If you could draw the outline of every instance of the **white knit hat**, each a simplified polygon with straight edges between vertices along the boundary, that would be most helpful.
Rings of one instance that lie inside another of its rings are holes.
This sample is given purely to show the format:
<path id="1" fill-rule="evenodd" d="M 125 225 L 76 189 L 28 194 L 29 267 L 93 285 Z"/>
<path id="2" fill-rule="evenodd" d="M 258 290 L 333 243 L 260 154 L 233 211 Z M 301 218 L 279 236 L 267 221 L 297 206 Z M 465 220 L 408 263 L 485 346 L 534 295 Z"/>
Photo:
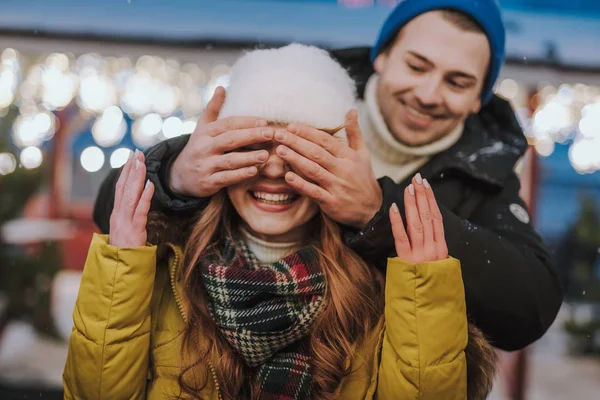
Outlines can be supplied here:
<path id="1" fill-rule="evenodd" d="M 286 123 L 299 122 L 316 128 L 327 129 L 337 128 L 345 123 L 346 115 L 355 104 L 356 96 L 355 84 L 345 69 L 324 50 L 315 47 L 298 44 L 292 44 L 281 48 L 253 50 L 244 54 L 233 66 L 225 103 L 220 113 L 221 118 L 229 116 L 254 116 L 263 118 L 269 121 Z"/>

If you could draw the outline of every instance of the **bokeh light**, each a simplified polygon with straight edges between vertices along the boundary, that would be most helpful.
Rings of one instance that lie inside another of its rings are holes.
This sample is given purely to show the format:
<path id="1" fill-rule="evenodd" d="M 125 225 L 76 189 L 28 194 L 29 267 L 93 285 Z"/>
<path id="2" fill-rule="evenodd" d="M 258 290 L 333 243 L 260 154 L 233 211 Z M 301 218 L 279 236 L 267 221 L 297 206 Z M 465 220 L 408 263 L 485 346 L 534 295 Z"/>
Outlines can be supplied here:
<path id="1" fill-rule="evenodd" d="M 30 146 L 22 150 L 20 156 L 20 162 L 24 168 L 29 169 L 33 169 L 37 168 L 42 164 L 43 160 L 43 155 L 40 149 L 34 146 Z"/>
<path id="2" fill-rule="evenodd" d="M 0 153 L 0 175 L 6 175 L 10 174 L 15 171 L 17 164 L 16 159 L 14 155 L 10 153 Z"/>
<path id="3" fill-rule="evenodd" d="M 80 157 L 80 161 L 82 166 L 86 171 L 91 172 L 95 172 L 101 169 L 105 162 L 105 156 L 103 151 L 98 147 L 94 146 L 90 146 L 83 151 Z"/>
<path id="4" fill-rule="evenodd" d="M 97 119 L 92 128 L 92 135 L 95 141 L 99 146 L 108 147 L 118 144 L 123 138 L 127 129 L 127 124 L 125 120 L 121 109 L 115 106 L 110 106 L 104 110 L 102 116 Z"/>
<path id="5" fill-rule="evenodd" d="M 131 149 L 125 148 L 121 148 L 114 150 L 110 157 L 110 164 L 112 168 L 119 168 L 125 164 L 132 153 Z"/>

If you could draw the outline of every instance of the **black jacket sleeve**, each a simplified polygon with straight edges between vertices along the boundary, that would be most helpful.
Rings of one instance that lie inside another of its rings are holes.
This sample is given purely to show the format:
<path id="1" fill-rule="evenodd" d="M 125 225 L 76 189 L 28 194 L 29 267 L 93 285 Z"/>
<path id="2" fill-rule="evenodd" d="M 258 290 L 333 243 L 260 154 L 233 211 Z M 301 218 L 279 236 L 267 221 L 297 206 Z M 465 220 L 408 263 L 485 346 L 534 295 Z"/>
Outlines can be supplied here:
<path id="1" fill-rule="evenodd" d="M 184 197 L 175 194 L 169 189 L 168 178 L 170 167 L 184 147 L 189 139 L 189 135 L 185 135 L 161 142 L 145 151 L 145 161 L 147 169 L 147 179 L 151 180 L 156 188 L 152 201 L 151 210 L 160 210 L 174 212 L 187 212 L 202 209 L 207 203 L 207 199 Z M 122 168 L 110 172 L 101 185 L 95 203 L 93 213 L 94 221 L 103 233 L 109 233 L 109 222 L 113 207 L 115 194 L 115 187 Z"/>
<path id="2" fill-rule="evenodd" d="M 523 348 L 541 337 L 553 322 L 562 302 L 562 291 L 555 266 L 541 239 L 530 224 L 516 217 L 510 207 L 525 207 L 519 196 L 520 183 L 514 174 L 506 181 L 502 190 L 493 195 L 486 195 L 468 220 L 460 218 L 441 204 L 440 208 L 444 217 L 445 233 L 450 255 L 461 261 L 468 313 L 470 317 L 484 332 L 495 346 L 504 350 L 515 350 Z M 388 212 L 391 203 L 403 204 L 403 187 L 384 177 L 380 182 L 384 193 L 384 203 L 380 211 L 362 232 L 346 232 L 346 242 L 365 259 L 377 260 L 380 265 L 384 257 L 395 254 Z"/>

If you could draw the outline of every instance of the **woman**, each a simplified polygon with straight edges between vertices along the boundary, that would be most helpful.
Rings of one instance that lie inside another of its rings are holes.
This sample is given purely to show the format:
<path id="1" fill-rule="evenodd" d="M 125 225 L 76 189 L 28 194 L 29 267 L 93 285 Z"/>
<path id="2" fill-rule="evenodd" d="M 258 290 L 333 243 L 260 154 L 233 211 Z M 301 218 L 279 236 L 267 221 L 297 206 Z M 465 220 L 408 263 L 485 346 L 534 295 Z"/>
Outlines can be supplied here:
<path id="1" fill-rule="evenodd" d="M 389 260 L 385 279 L 343 244 L 339 227 L 308 198 L 298 195 L 285 181 L 295 175 L 280 158 L 272 141 L 245 150 L 265 153 L 266 162 L 249 171 L 249 179 L 214 196 L 207 207 L 192 223 L 170 220 L 165 216 L 147 217 L 154 184 L 146 182 L 143 156 L 140 152 L 127 162 L 118 181 L 109 237 L 97 235 L 92 239 L 74 315 L 74 325 L 64 377 L 66 399 L 196 398 L 209 399 L 467 399 L 485 398 L 491 381 L 492 354 L 488 344 L 473 330 L 480 351 L 469 362 L 469 390 L 467 386 L 467 323 L 460 263 L 447 255 L 441 219 L 420 217 L 440 214 L 430 186 L 417 176 L 405 192 L 407 226 L 421 228 L 406 232 L 397 206 L 392 206 L 391 216 L 398 257 Z M 276 50 L 258 50 L 246 54 L 234 66 L 227 99 L 220 116 L 225 124 L 229 115 L 254 115 L 266 120 L 248 135 L 293 123 L 302 123 L 361 141 L 355 112 L 346 113 L 354 102 L 354 85 L 347 73 L 322 50 L 300 45 L 292 45 Z"/>

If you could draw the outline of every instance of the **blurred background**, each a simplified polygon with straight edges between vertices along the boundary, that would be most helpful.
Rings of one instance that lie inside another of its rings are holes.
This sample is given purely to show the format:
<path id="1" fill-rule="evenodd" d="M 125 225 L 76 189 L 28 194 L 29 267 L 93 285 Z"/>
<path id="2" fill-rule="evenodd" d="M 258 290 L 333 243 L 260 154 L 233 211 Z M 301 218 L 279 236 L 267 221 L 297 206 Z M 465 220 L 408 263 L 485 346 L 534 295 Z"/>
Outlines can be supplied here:
<path id="1" fill-rule="evenodd" d="M 166 138 L 192 133 L 198 117 L 218 84 L 227 86 L 230 67 L 242 49 L 263 45 L 280 45 L 295 41 L 331 48 L 372 45 L 383 20 L 398 0 L 274 0 L 270 1 L 134 0 L 0 0 L 0 399 L 62 398 L 61 379 L 72 321 L 71 315 L 91 235 L 96 229 L 91 219 L 94 197 L 105 174 L 123 164 L 132 150 L 144 149 Z M 600 399 L 600 204 L 600 0 L 500 0 L 508 32 L 507 59 L 495 91 L 512 102 L 532 146 L 518 168 L 534 223 L 557 258 L 567 298 L 554 325 L 545 337 L 524 351 L 500 355 L 501 372 L 491 399 L 571 400 Z"/>

